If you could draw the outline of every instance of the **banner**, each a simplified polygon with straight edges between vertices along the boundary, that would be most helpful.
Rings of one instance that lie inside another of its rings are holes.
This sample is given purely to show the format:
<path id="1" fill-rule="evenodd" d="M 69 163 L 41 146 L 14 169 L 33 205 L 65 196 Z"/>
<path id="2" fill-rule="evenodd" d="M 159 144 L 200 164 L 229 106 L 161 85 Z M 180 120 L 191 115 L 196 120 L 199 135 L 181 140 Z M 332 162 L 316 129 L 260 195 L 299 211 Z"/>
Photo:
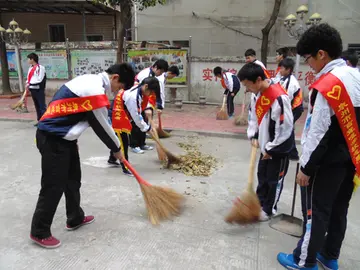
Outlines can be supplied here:
<path id="1" fill-rule="evenodd" d="M 116 63 L 116 50 L 75 50 L 71 52 L 71 61 L 72 73 L 73 77 L 85 74 L 97 74 L 102 72 L 108 68 L 112 65 Z"/>
<path id="2" fill-rule="evenodd" d="M 8 66 L 9 70 L 9 76 L 12 77 L 16 77 L 18 76 L 16 60 L 16 56 L 14 51 L 7 51 Z M 0 67 L 0 76 L 2 75 L 1 66 Z"/>
<path id="3" fill-rule="evenodd" d="M 159 49 L 161 50 L 128 50 L 128 61 L 133 67 L 136 73 L 140 72 L 143 69 L 153 65 L 156 60 L 163 59 L 169 63 L 169 67 L 173 65 L 177 66 L 179 68 L 180 74 L 179 76 L 166 82 L 173 83 L 186 83 L 187 79 L 186 77 L 187 71 L 187 50 Z"/>
<path id="4" fill-rule="evenodd" d="M 66 56 L 66 50 L 58 50 L 36 51 L 25 50 L 20 52 L 21 58 L 21 63 L 23 71 L 24 78 L 26 78 L 29 67 L 27 55 L 33 52 L 39 56 L 39 63 L 44 66 L 46 71 L 47 79 L 68 79 L 68 66 Z M 12 78 L 16 78 L 18 75 L 18 69 L 16 59 L 16 55 L 14 51 L 8 51 L 7 56 L 9 68 L 9 76 Z M 0 69 L 0 76 L 1 74 L 1 67 Z"/>

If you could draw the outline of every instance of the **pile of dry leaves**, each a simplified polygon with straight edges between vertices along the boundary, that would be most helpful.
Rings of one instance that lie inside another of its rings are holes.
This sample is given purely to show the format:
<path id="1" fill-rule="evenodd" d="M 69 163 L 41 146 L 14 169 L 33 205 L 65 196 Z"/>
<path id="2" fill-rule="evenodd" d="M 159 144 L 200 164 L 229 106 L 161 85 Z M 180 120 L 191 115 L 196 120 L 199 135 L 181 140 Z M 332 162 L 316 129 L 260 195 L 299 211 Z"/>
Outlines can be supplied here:
<path id="1" fill-rule="evenodd" d="M 205 155 L 199 151 L 199 146 L 192 143 L 178 143 L 178 146 L 185 150 L 187 154 L 179 156 L 181 163 L 175 164 L 170 165 L 170 169 L 177 170 L 189 176 L 209 176 L 216 167 L 218 162 L 216 158 L 210 155 Z"/>

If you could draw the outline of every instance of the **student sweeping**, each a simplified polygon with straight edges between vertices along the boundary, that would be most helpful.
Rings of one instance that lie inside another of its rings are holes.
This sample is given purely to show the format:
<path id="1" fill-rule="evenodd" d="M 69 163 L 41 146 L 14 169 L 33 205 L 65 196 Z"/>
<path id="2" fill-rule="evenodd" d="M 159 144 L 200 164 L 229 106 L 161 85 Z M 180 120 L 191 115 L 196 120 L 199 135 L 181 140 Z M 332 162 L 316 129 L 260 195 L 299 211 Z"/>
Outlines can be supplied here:
<path id="1" fill-rule="evenodd" d="M 220 66 L 214 68 L 213 72 L 216 77 L 220 79 L 222 87 L 225 89 L 224 94 L 226 98 L 227 102 L 227 110 L 229 117 L 232 117 L 234 113 L 234 99 L 240 89 L 240 82 L 237 76 L 229 72 L 224 71 Z"/>
<path id="2" fill-rule="evenodd" d="M 146 145 L 146 134 L 139 129 L 134 122 L 132 123 L 133 127 L 131 132 L 130 141 L 130 146 L 133 152 L 139 154 L 143 154 L 145 150 L 152 150 L 154 147 Z M 150 77 L 159 77 L 164 73 L 168 71 L 168 62 L 162 59 L 155 62 L 152 66 L 141 71 L 136 75 L 135 80 L 135 85 L 141 83 L 145 78 Z M 148 117 L 152 117 L 153 113 L 153 108 L 149 104 L 149 99 L 152 97 L 145 97 L 142 102 L 142 114 L 144 119 L 147 119 Z M 161 96 L 155 97 L 156 102 L 159 106 L 158 105 L 158 110 L 163 110 Z"/>
<path id="3" fill-rule="evenodd" d="M 304 110 L 303 107 L 303 97 L 302 90 L 298 81 L 293 74 L 294 69 L 295 65 L 295 61 L 289 58 L 284 58 L 279 64 L 280 70 L 279 72 L 281 76 L 280 83 L 286 91 L 288 93 L 291 103 L 294 120 L 294 128 L 296 122 L 301 116 Z M 288 158 L 295 161 L 299 160 L 299 157 L 297 149 L 295 140 L 294 140 L 292 149 Z"/>
<path id="4" fill-rule="evenodd" d="M 275 84 L 270 80 L 266 78 L 264 71 L 258 64 L 252 63 L 248 63 L 239 71 L 238 76 L 242 84 L 251 92 L 256 96 L 256 100 L 251 100 L 249 122 L 247 133 L 248 137 L 254 146 L 260 145 L 261 154 L 258 166 L 258 183 L 257 192 L 262 208 L 260 219 L 262 221 L 267 221 L 276 209 L 280 194 L 282 189 L 288 163 L 288 156 L 293 144 L 293 118 L 290 100 L 283 88 L 279 84 Z"/>
<path id="5" fill-rule="evenodd" d="M 111 107 L 112 126 L 119 139 L 122 153 L 126 160 L 129 160 L 128 155 L 129 135 L 131 132 L 133 123 L 143 132 L 150 132 L 152 127 L 146 123 L 142 115 L 141 105 L 143 98 L 154 94 L 159 97 L 160 91 L 159 81 L 154 77 L 149 77 L 144 79 L 141 83 L 128 90 L 120 90 L 117 94 Z M 113 152 L 111 150 L 108 162 L 111 164 L 119 165 Z M 123 172 L 126 175 L 132 176 L 131 172 L 130 172 L 121 161 Z"/>
<path id="6" fill-rule="evenodd" d="M 300 158 L 301 168 L 297 176 L 297 182 L 301 187 L 301 195 L 303 218 L 303 234 L 292 254 L 279 253 L 277 258 L 280 264 L 287 269 L 299 269 L 318 270 L 317 261 L 321 263 L 325 269 L 339 270 L 338 261 L 347 226 L 347 215 L 350 201 L 352 197 L 355 185 L 359 185 L 360 161 L 360 135 L 359 131 L 360 117 L 360 72 L 348 66 L 341 56 L 343 42 L 339 33 L 336 29 L 326 23 L 310 27 L 302 36 L 297 45 L 297 53 L 304 57 L 306 63 L 317 73 L 315 82 L 310 87 L 309 107 L 302 138 L 302 154 Z"/>
<path id="7" fill-rule="evenodd" d="M 131 66 L 127 64 L 119 64 L 109 67 L 105 72 L 95 75 L 81 75 L 63 85 L 55 94 L 46 111 L 39 122 L 36 137 L 36 143 L 41 156 L 41 166 L 42 172 L 41 187 L 35 211 L 32 220 L 30 237 L 33 242 L 45 248 L 55 248 L 60 245 L 60 241 L 51 235 L 51 226 L 56 210 L 62 195 L 65 194 L 67 220 L 65 229 L 74 230 L 83 225 L 88 224 L 94 221 L 94 216 L 86 215 L 80 205 L 81 168 L 77 140 L 86 129 L 91 126 L 95 133 L 114 154 L 116 158 L 121 160 L 123 157 L 120 151 L 120 142 L 108 120 L 108 112 L 109 102 L 106 94 L 110 91 L 116 92 L 120 89 L 128 89 L 133 85 L 135 75 Z"/>

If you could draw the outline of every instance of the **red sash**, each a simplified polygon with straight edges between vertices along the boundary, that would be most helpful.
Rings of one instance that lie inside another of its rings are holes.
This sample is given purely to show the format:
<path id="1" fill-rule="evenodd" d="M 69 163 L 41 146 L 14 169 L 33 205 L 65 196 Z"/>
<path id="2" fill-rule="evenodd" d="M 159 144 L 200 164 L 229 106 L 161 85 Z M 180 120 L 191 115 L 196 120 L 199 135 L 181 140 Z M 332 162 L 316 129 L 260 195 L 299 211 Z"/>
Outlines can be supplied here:
<path id="1" fill-rule="evenodd" d="M 30 84 L 31 79 L 33 76 L 37 67 L 40 65 L 38 64 L 36 65 L 34 65 L 30 71 L 28 75 L 27 80 L 28 84 Z"/>
<path id="2" fill-rule="evenodd" d="M 123 95 L 125 92 L 124 90 L 120 90 L 116 96 L 116 97 L 114 101 L 112 117 L 112 125 L 113 129 L 117 132 L 124 132 L 130 134 L 132 129 L 132 126 L 127 113 L 124 107 Z"/>
<path id="3" fill-rule="evenodd" d="M 272 84 L 261 94 L 257 101 L 255 106 L 256 108 L 256 114 L 258 121 L 258 125 L 262 124 L 261 123 L 263 118 L 270 108 L 275 100 L 280 96 L 286 94 L 286 93 L 282 87 L 278 84 Z"/>
<path id="4" fill-rule="evenodd" d="M 110 104 L 106 95 L 102 94 L 103 95 L 98 95 L 83 97 L 68 98 L 54 101 L 51 102 L 43 116 L 41 117 L 40 121 L 50 118 L 62 117 L 67 115 L 81 113 L 91 111 L 103 107 L 109 107 Z"/>
<path id="5" fill-rule="evenodd" d="M 280 67 L 278 66 L 275 72 L 275 75 L 279 74 L 277 73 L 280 72 Z"/>
<path id="6" fill-rule="evenodd" d="M 270 79 L 271 78 L 270 74 L 267 69 L 262 67 L 263 70 L 267 79 Z"/>
<path id="7" fill-rule="evenodd" d="M 355 188 L 359 185 L 358 181 L 360 170 L 360 134 L 354 107 L 345 87 L 341 80 L 332 73 L 327 73 L 320 77 L 321 78 L 311 85 L 311 88 L 318 90 L 328 102 L 330 106 L 334 111 L 347 144 L 351 157 L 353 163 L 356 168 L 356 172 L 354 180 Z"/>
<path id="8" fill-rule="evenodd" d="M 297 96 L 293 98 L 293 102 L 292 107 L 293 110 L 298 107 L 302 105 L 303 101 L 303 94 L 301 89 L 299 89 L 299 92 Z"/>
<path id="9" fill-rule="evenodd" d="M 227 80 L 227 76 L 225 72 L 223 75 L 222 73 L 221 84 L 224 89 L 227 89 L 227 85 L 226 87 L 224 76 L 225 76 Z"/>

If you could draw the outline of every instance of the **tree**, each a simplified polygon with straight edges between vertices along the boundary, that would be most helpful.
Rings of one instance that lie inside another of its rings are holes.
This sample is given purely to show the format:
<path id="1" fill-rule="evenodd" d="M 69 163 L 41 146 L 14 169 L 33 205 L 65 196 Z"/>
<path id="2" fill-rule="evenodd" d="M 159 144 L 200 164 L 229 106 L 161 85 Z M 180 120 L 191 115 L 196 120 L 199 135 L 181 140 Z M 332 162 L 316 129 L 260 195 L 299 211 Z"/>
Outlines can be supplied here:
<path id="1" fill-rule="evenodd" d="M 158 4 L 162 5 L 166 3 L 166 0 L 96 0 L 96 1 L 104 4 L 108 4 L 111 6 L 120 6 L 120 18 L 121 26 L 118 37 L 117 62 L 122 62 L 127 59 L 123 59 L 123 46 L 124 46 L 123 42 L 126 35 L 126 26 L 130 22 L 132 17 L 131 15 L 132 7 L 136 4 L 140 11 L 146 8 L 155 6 Z"/>
<path id="2" fill-rule="evenodd" d="M 281 3 L 282 5 L 282 0 L 275 0 L 274 7 L 272 13 L 268 22 L 264 28 L 262 30 L 262 36 L 261 55 L 261 60 L 264 64 L 265 66 L 267 63 L 268 48 L 269 38 L 269 34 L 277 19 L 280 9 Z"/>
<path id="3" fill-rule="evenodd" d="M 9 73 L 7 57 L 6 44 L 1 39 L 0 41 L 0 59 L 1 63 L 2 79 L 2 93 L 3 95 L 8 94 L 12 94 L 11 88 L 10 86 Z M 1 12 L 0 15 L 0 25 L 4 25 L 2 23 Z"/>

